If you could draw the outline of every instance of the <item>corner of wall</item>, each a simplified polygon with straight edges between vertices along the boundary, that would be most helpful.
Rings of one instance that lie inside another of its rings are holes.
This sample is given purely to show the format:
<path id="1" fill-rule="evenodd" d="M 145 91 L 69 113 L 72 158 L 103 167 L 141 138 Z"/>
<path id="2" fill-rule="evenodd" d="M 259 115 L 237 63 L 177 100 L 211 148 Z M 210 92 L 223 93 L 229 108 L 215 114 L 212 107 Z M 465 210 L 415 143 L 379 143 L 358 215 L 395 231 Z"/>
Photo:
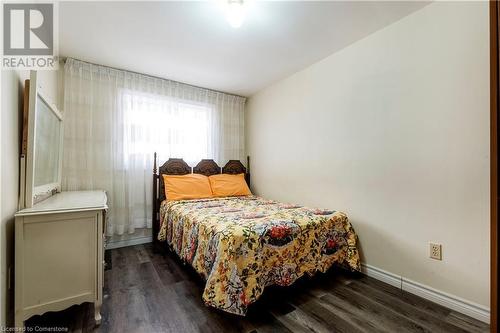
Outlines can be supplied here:
<path id="1" fill-rule="evenodd" d="M 1 103 L 0 122 L 1 143 L 0 148 L 0 193 L 1 197 L 0 212 L 0 270 L 1 274 L 0 285 L 0 326 L 8 326 L 13 324 L 14 301 L 13 287 L 8 280 L 12 278 L 14 263 L 14 214 L 18 209 L 19 187 L 19 156 L 21 137 L 22 111 L 23 103 L 24 80 L 29 78 L 29 70 L 11 71 L 1 71 L 0 78 Z M 47 71 L 40 75 L 40 83 L 50 98 L 57 104 L 60 100 L 59 75 L 58 71 Z"/>

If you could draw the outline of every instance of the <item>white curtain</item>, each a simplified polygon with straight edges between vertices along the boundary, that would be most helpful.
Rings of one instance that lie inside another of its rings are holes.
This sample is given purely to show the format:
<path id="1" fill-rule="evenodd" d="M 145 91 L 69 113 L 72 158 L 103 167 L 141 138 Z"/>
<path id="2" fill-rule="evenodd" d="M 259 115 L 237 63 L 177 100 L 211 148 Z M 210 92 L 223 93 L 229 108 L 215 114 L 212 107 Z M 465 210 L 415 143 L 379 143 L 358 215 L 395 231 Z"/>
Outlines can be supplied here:
<path id="1" fill-rule="evenodd" d="M 128 233 L 133 233 L 135 228 L 151 227 L 153 152 L 158 152 L 160 164 L 172 157 L 181 157 L 192 166 L 203 158 L 212 158 L 222 167 L 230 158 L 245 161 L 244 146 L 244 110 L 245 98 L 213 91 L 176 82 L 92 64 L 73 59 L 67 59 L 64 69 L 64 148 L 62 190 L 82 190 L 103 189 L 107 191 L 109 208 L 107 231 L 108 235 Z"/>

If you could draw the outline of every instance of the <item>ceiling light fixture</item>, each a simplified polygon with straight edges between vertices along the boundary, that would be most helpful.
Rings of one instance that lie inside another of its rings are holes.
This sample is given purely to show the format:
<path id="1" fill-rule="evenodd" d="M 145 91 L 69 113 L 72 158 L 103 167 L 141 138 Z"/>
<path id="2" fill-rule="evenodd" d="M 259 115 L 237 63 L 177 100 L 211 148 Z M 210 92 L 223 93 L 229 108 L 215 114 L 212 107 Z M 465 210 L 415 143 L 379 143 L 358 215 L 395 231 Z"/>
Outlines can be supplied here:
<path id="1" fill-rule="evenodd" d="M 234 28 L 238 28 L 242 25 L 245 18 L 246 12 L 246 8 L 244 0 L 227 0 L 225 11 L 227 22 Z"/>

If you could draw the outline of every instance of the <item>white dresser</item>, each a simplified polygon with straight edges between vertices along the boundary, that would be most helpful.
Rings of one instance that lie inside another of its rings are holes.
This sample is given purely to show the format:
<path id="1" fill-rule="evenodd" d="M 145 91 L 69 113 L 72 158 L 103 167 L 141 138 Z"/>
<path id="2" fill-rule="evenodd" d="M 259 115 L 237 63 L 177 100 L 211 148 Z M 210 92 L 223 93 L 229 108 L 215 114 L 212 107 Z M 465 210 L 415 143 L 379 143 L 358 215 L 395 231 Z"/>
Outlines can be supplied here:
<path id="1" fill-rule="evenodd" d="M 32 316 L 50 311 L 59 311 L 84 302 L 93 302 L 95 306 L 95 320 L 98 325 L 101 320 L 100 310 L 103 296 L 104 248 L 103 235 L 105 231 L 105 212 L 107 208 L 107 200 L 105 191 L 70 191 L 58 193 L 32 207 L 20 211 L 16 214 L 15 227 L 15 326 L 24 327 L 24 321 Z"/>

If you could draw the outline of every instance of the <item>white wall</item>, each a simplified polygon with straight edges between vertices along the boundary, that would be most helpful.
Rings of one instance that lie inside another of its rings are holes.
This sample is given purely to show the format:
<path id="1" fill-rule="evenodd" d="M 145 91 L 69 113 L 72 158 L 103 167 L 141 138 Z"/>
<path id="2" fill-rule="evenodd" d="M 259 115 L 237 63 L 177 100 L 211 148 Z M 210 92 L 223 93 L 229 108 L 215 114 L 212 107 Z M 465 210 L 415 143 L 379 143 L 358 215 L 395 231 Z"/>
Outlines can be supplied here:
<path id="1" fill-rule="evenodd" d="M 0 153 L 1 187 L 0 230 L 1 273 L 0 286 L 0 327 L 12 322 L 13 310 L 12 290 L 7 290 L 7 280 L 8 268 L 13 266 L 13 253 L 14 215 L 18 207 L 19 185 L 19 165 L 20 135 L 24 81 L 29 78 L 29 71 L 23 71 L 3 70 L 1 76 L 1 122 L 0 126 L 1 140 Z M 40 71 L 38 75 L 40 85 L 49 97 L 56 103 L 60 102 L 59 91 L 59 77 L 57 71 Z"/>
<path id="2" fill-rule="evenodd" d="M 14 71 L 2 71 L 1 100 L 1 126 L 2 144 L 0 148 L 1 164 L 1 221 L 0 219 L 1 243 L 1 302 L 0 325 L 5 325 L 8 321 L 9 309 L 12 305 L 12 298 L 7 288 L 7 277 L 8 267 L 11 266 L 13 251 L 13 215 L 17 209 L 18 199 L 18 189 L 19 165 L 18 161 L 19 151 L 19 123 L 21 99 L 20 95 L 21 91 L 19 77 L 19 73 Z"/>
<path id="3" fill-rule="evenodd" d="M 329 207 L 347 212 L 359 236 L 363 262 L 485 306 L 489 306 L 489 56 L 488 3 L 439 3 L 434 3 L 363 39 L 311 66 L 261 91 L 249 99 L 246 123 L 247 151 L 251 157 L 252 183 L 255 192 L 266 197 L 314 206 Z M 443 261 L 429 259 L 429 240 L 443 244 Z"/>

